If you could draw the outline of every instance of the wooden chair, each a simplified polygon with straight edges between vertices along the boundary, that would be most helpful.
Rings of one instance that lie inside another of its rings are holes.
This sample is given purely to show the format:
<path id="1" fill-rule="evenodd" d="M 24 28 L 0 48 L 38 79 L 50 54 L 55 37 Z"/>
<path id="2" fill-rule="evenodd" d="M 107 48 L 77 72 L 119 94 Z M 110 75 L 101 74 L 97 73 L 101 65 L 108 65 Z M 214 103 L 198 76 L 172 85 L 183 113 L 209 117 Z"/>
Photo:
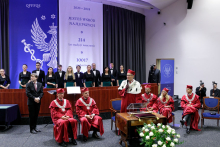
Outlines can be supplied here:
<path id="1" fill-rule="evenodd" d="M 116 99 L 112 99 L 110 100 L 111 104 L 110 111 L 111 109 L 111 129 L 112 131 L 113 121 L 115 124 L 116 136 L 117 134 L 116 119 L 115 115 L 116 117 L 116 113 L 119 113 L 121 109 L 121 98 L 114 98 Z M 113 117 L 113 112 L 115 114 Z"/>
<path id="2" fill-rule="evenodd" d="M 173 125 L 174 128 L 175 126 L 175 114 L 172 112 Z"/>
<path id="3" fill-rule="evenodd" d="M 219 98 L 210 98 L 204 97 L 203 100 L 203 105 L 201 113 L 201 127 L 203 127 L 204 123 L 204 119 L 216 119 L 217 121 L 217 126 L 219 126 L 219 121 L 220 117 L 219 110 Z M 204 112 L 204 110 L 215 111 L 217 110 L 218 112 L 217 114 L 213 115 L 210 114 L 210 112 Z"/>

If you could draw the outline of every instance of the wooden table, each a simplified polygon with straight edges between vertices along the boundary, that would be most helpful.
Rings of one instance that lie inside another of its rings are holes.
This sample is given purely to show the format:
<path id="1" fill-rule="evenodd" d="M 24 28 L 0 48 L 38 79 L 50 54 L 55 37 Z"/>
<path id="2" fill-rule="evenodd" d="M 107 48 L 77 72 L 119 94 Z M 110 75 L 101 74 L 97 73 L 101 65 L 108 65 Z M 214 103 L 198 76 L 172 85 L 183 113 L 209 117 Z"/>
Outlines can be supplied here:
<path id="1" fill-rule="evenodd" d="M 157 113 L 152 113 L 155 115 L 159 118 L 157 121 L 157 118 L 142 118 L 140 122 L 139 119 L 133 116 L 134 117 L 129 117 L 131 116 L 127 113 L 117 113 L 116 116 L 116 126 L 120 129 L 121 133 L 121 139 L 119 143 L 122 144 L 122 140 L 125 143 L 126 147 L 127 147 L 127 140 L 131 141 L 133 136 L 132 134 L 134 134 L 134 130 L 138 127 L 140 127 L 144 125 L 144 123 L 149 124 L 153 122 L 154 124 L 161 123 L 165 125 L 167 125 L 167 119 L 166 117 L 161 115 Z"/>

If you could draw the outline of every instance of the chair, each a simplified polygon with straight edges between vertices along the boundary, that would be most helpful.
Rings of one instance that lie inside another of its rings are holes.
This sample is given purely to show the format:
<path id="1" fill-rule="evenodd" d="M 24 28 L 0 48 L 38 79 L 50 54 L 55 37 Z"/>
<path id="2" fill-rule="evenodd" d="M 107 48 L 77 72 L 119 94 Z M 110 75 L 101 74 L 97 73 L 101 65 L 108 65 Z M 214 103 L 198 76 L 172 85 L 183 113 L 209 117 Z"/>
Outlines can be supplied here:
<path id="1" fill-rule="evenodd" d="M 203 105 L 201 113 L 201 128 L 203 127 L 204 123 L 204 119 L 216 119 L 217 121 L 217 126 L 219 126 L 219 121 L 220 117 L 219 110 L 219 98 L 205 98 L 207 97 L 203 98 Z M 218 112 L 218 114 L 212 115 L 210 113 L 206 112 L 204 112 L 204 110 L 215 111 L 217 110 Z"/>
<path id="2" fill-rule="evenodd" d="M 114 121 L 115 125 L 116 136 L 117 134 L 116 119 L 116 114 L 120 112 L 121 108 L 121 98 L 114 98 L 116 99 L 112 99 L 110 100 L 111 104 L 110 111 L 111 109 L 111 131 L 112 129 L 113 123 Z M 113 112 L 115 114 L 113 117 Z"/>
<path id="3" fill-rule="evenodd" d="M 173 124 L 173 128 L 175 124 L 175 115 L 172 111 Z"/>

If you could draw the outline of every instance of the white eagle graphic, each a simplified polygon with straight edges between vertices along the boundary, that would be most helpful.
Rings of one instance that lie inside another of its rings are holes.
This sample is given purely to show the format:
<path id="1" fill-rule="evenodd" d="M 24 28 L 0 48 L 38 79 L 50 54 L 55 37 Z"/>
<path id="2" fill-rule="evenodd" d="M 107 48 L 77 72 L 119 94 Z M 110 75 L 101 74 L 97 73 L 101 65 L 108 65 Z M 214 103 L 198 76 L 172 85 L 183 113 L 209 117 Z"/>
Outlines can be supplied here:
<path id="1" fill-rule="evenodd" d="M 51 39 L 49 43 L 45 42 L 45 40 L 47 37 L 47 36 L 41 28 L 38 22 L 37 17 L 36 19 L 32 25 L 32 29 L 31 30 L 33 42 L 34 42 L 37 49 L 40 49 L 40 51 L 48 52 L 50 53 L 47 53 L 43 54 L 43 61 L 51 61 L 46 65 L 53 68 L 57 68 L 57 26 L 54 26 L 54 23 L 51 24 L 53 25 L 48 27 L 50 27 L 50 29 L 47 33 L 51 34 L 52 35 Z"/>

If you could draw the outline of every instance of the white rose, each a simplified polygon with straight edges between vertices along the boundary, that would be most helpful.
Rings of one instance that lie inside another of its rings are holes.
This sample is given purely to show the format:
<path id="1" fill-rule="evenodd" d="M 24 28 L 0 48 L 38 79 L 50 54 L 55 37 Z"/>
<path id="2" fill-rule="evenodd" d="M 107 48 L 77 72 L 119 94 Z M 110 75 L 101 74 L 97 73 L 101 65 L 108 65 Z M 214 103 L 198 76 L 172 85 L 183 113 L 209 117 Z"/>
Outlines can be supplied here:
<path id="1" fill-rule="evenodd" d="M 143 138 L 144 134 L 142 132 L 139 134 L 141 138 L 142 136 Z"/>
<path id="2" fill-rule="evenodd" d="M 165 126 L 169 129 L 170 127 L 170 129 L 172 128 L 168 125 Z"/>
<path id="3" fill-rule="evenodd" d="M 162 147 L 166 147 L 165 143 Z"/>
<path id="4" fill-rule="evenodd" d="M 146 140 L 149 140 L 151 138 L 148 136 L 146 136 Z"/>
<path id="5" fill-rule="evenodd" d="M 172 139 L 169 137 L 167 137 L 166 140 L 169 141 Z"/>
<path id="6" fill-rule="evenodd" d="M 175 145 L 172 141 L 170 145 L 172 147 L 174 147 Z"/>
<path id="7" fill-rule="evenodd" d="M 146 125 L 149 127 L 151 127 L 151 124 Z"/>
<path id="8" fill-rule="evenodd" d="M 154 135 L 152 131 L 151 133 L 150 131 L 149 136 L 153 136 Z"/>
<path id="9" fill-rule="evenodd" d="M 157 147 L 157 144 L 153 144 L 152 147 Z"/>
<path id="10" fill-rule="evenodd" d="M 154 125 L 153 127 L 152 125 L 151 129 L 155 129 Z"/>
<path id="11" fill-rule="evenodd" d="M 180 134 L 177 134 L 177 138 L 180 138 Z"/>
<path id="12" fill-rule="evenodd" d="M 161 129 L 157 130 L 161 133 L 163 132 L 163 129 Z"/>
<path id="13" fill-rule="evenodd" d="M 162 128 L 164 129 L 165 127 L 163 124 Z"/>
<path id="14" fill-rule="evenodd" d="M 172 131 L 172 134 L 175 134 L 175 131 Z"/>
<path id="15" fill-rule="evenodd" d="M 144 128 L 143 126 L 142 131 L 145 130 L 145 126 Z"/>
<path id="16" fill-rule="evenodd" d="M 145 132 L 148 132 L 149 130 L 150 129 L 145 129 Z"/>
<path id="17" fill-rule="evenodd" d="M 171 130 L 167 130 L 168 134 L 172 133 L 171 132 Z"/>
<path id="18" fill-rule="evenodd" d="M 175 137 L 174 142 L 178 143 L 178 139 L 176 138 Z"/>
<path id="19" fill-rule="evenodd" d="M 157 126 L 161 126 L 161 123 L 158 123 Z"/>
<path id="20" fill-rule="evenodd" d="M 158 145 L 162 145 L 163 143 L 164 142 L 158 141 Z"/>

